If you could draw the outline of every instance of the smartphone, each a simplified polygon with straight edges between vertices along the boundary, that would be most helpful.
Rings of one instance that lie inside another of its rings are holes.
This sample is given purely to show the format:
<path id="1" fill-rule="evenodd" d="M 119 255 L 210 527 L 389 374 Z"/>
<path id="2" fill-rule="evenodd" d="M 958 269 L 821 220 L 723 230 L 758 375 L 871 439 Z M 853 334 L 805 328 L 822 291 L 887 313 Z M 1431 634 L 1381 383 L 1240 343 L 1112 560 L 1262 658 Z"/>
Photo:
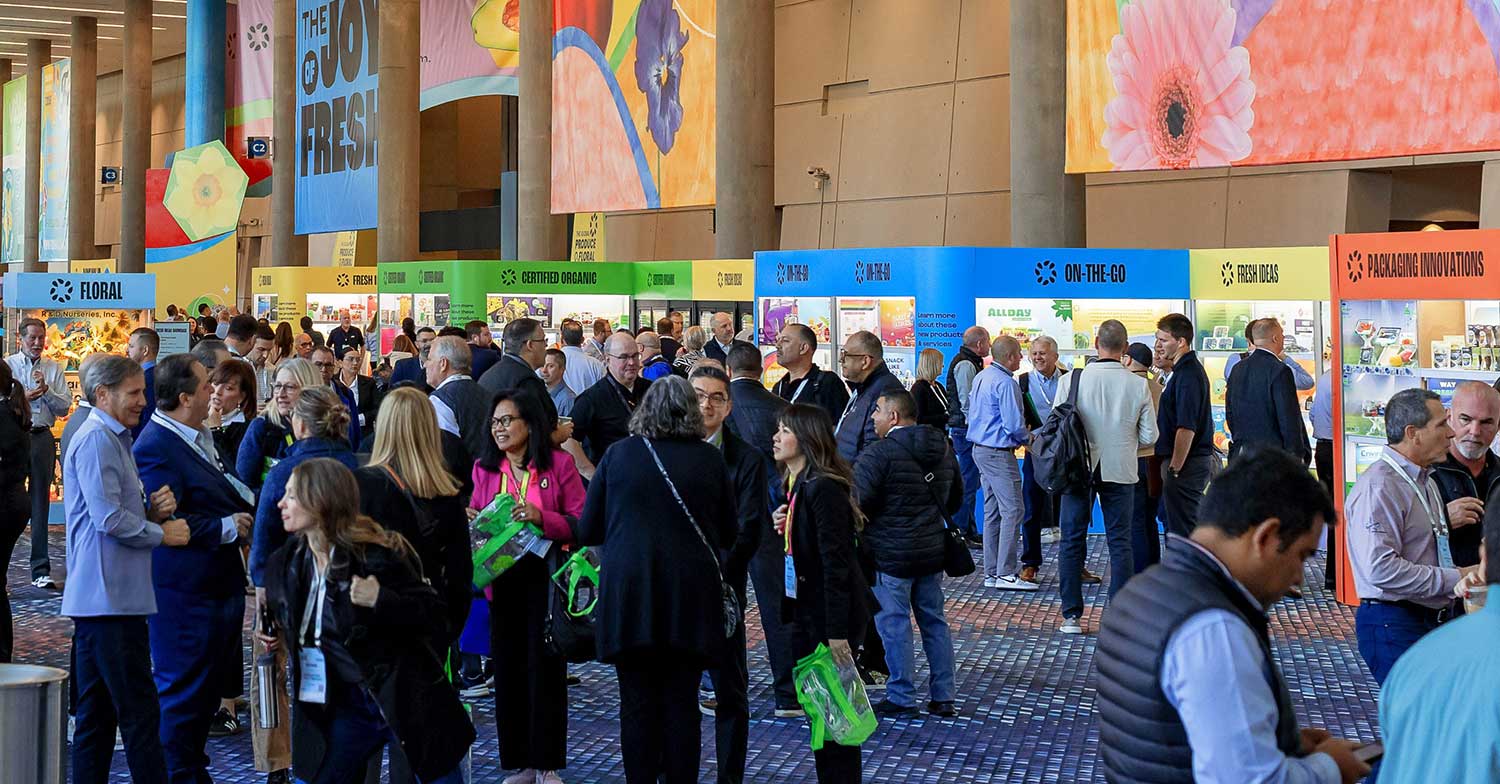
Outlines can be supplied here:
<path id="1" fill-rule="evenodd" d="M 572 423 L 572 417 L 568 416 L 558 416 L 558 421 L 559 425 Z"/>
<path id="2" fill-rule="evenodd" d="M 1371 765 L 1383 756 L 1383 743 L 1378 741 L 1360 746 L 1354 750 L 1354 756 L 1361 761 Z"/>

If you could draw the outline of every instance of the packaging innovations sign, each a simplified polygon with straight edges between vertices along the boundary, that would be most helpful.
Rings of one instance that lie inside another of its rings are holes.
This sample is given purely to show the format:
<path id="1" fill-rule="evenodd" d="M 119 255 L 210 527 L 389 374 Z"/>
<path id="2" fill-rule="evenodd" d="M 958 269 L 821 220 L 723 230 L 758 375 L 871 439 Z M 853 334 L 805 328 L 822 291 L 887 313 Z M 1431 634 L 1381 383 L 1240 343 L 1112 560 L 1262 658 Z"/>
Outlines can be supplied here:
<path id="1" fill-rule="evenodd" d="M 1486 230 L 1337 235 L 1334 239 L 1330 271 L 1341 299 L 1494 299 L 1500 296 L 1500 231 Z"/>
<path id="2" fill-rule="evenodd" d="M 298 0 L 297 33 L 298 71 L 296 165 L 296 232 L 300 234 L 374 228 L 377 222 L 376 154 L 377 150 L 378 18 L 377 0 Z"/>

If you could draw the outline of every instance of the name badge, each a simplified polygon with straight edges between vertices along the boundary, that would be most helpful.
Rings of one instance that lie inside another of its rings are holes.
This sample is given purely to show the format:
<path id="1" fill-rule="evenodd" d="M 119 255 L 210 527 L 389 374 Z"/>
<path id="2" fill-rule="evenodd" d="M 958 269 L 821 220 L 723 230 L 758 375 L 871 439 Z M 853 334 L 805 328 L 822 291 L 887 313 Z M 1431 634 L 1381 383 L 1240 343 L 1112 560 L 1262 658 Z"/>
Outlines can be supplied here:
<path id="1" fill-rule="evenodd" d="M 327 674 L 324 653 L 319 648 L 301 648 L 299 652 L 300 676 L 297 699 L 302 702 L 314 704 L 325 704 L 327 695 Z"/>
<path id="2" fill-rule="evenodd" d="M 1437 555 L 1440 567 L 1447 569 L 1456 569 L 1451 550 L 1451 541 L 1449 535 L 1436 535 Z"/>
<path id="3" fill-rule="evenodd" d="M 366 414 L 362 413 L 358 415 L 358 425 L 363 428 L 366 424 Z"/>
<path id="4" fill-rule="evenodd" d="M 794 561 L 792 555 L 784 555 L 784 584 L 785 596 L 793 599 L 797 599 L 797 576 Z"/>

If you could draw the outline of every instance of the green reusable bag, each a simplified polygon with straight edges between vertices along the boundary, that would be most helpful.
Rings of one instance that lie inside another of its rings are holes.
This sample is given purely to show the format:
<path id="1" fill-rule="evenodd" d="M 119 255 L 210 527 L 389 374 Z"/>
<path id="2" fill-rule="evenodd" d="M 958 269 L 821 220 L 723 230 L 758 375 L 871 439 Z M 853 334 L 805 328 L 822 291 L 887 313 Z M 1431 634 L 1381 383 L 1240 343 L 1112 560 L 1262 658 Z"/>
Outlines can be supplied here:
<path id="1" fill-rule="evenodd" d="M 509 494 L 499 493 L 479 514 L 471 524 L 471 535 L 474 547 L 473 562 L 473 584 L 476 589 L 483 589 L 528 553 L 527 544 L 542 535 L 540 530 L 528 523 L 512 520 L 511 515 L 515 502 Z"/>
<path id="2" fill-rule="evenodd" d="M 807 714 L 811 732 L 811 748 L 815 751 L 821 750 L 826 740 L 845 746 L 859 746 L 877 729 L 878 722 L 860 677 L 852 662 L 842 667 L 836 663 L 830 649 L 821 643 L 813 653 L 799 660 L 794 668 L 794 681 L 799 702 Z"/>

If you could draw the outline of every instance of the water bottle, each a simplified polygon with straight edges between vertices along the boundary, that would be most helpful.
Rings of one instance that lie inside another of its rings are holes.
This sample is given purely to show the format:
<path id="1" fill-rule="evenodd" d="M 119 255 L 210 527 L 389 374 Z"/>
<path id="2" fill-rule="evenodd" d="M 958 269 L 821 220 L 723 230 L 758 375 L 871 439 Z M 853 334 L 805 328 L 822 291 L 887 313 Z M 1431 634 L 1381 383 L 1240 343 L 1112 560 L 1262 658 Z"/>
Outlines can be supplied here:
<path id="1" fill-rule="evenodd" d="M 274 729 L 279 726 L 280 720 L 277 693 L 277 680 L 279 676 L 275 652 L 267 651 L 258 656 L 255 663 L 259 687 L 255 709 L 257 726 L 261 729 Z M 274 634 L 274 621 L 268 603 L 262 603 L 259 609 L 260 632 L 269 636 Z"/>

